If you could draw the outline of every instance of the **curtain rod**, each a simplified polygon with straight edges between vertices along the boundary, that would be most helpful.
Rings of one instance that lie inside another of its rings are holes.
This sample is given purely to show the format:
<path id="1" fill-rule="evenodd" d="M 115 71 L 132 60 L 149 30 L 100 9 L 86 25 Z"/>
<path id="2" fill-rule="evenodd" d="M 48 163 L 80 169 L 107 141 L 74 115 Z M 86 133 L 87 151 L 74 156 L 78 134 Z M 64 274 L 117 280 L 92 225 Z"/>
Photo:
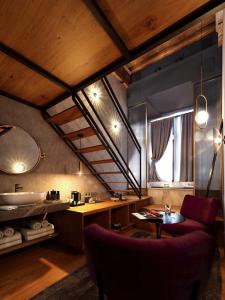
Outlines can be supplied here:
<path id="1" fill-rule="evenodd" d="M 192 108 L 186 108 L 186 109 L 179 111 L 171 113 L 161 117 L 150 120 L 149 123 L 151 123 L 161 120 L 174 117 L 189 113 L 194 111 L 194 109 Z"/>

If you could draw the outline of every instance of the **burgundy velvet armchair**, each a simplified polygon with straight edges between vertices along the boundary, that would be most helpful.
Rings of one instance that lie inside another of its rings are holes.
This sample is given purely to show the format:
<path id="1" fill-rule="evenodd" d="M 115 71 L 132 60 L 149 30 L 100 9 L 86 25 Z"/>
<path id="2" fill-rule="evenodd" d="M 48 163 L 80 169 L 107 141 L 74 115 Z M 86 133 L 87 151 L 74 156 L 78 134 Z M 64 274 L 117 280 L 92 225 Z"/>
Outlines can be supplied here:
<path id="1" fill-rule="evenodd" d="M 105 294 L 109 300 L 138 300 L 143 299 L 166 300 L 183 300 L 198 299 L 202 293 L 206 284 L 213 255 L 214 243 L 212 237 L 205 232 L 201 231 L 196 231 L 192 233 L 171 239 L 151 240 L 126 237 L 107 230 L 95 224 L 92 224 L 85 228 L 84 233 L 88 267 L 93 280 L 99 288 L 99 299 L 104 299 Z"/>
<path id="2" fill-rule="evenodd" d="M 213 198 L 200 197 L 191 195 L 186 195 L 184 198 L 180 213 L 185 217 L 185 221 L 181 223 L 175 224 L 162 224 L 161 229 L 171 234 L 176 235 L 180 235 L 184 234 L 189 233 L 196 230 L 201 230 L 211 232 L 217 215 L 218 209 L 219 204 L 217 199 Z"/>

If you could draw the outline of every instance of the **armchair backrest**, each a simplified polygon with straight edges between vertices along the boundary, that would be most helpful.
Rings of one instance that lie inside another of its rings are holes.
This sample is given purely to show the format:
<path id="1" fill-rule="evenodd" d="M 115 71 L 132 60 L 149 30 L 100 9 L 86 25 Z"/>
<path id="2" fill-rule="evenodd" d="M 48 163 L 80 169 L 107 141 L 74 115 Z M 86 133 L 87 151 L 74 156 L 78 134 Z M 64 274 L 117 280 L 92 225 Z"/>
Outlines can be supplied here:
<path id="1" fill-rule="evenodd" d="M 85 248 L 89 270 L 93 279 L 110 300 L 122 300 L 126 299 L 133 300 L 143 299 L 166 300 L 181 300 L 197 299 L 206 282 L 213 254 L 213 239 L 206 232 L 197 231 L 178 237 L 170 239 L 152 240 L 133 238 L 123 236 L 109 231 L 93 223 L 84 229 L 85 244 Z"/>
<path id="2" fill-rule="evenodd" d="M 181 209 L 181 214 L 186 217 L 202 223 L 206 225 L 210 225 L 214 223 L 216 217 L 218 212 L 218 205 L 219 207 L 218 199 L 212 198 L 201 197 L 190 195 L 185 195 Z"/>

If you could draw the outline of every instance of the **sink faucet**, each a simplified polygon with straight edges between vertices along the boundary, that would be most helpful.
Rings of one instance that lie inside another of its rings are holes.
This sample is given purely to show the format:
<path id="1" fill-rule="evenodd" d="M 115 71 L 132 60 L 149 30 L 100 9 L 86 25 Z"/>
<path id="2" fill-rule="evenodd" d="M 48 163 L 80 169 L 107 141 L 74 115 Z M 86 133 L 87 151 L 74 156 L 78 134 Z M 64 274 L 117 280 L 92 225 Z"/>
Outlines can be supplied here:
<path id="1" fill-rule="evenodd" d="M 23 186 L 20 184 L 15 184 L 15 192 L 19 192 L 23 190 Z"/>

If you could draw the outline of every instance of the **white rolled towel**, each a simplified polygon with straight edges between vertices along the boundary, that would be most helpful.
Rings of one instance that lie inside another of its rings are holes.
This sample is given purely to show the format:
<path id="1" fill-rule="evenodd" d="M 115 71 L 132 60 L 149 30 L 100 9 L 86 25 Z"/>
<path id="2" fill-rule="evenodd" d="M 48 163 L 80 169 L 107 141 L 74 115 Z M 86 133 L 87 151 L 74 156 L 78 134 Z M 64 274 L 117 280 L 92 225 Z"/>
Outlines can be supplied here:
<path id="1" fill-rule="evenodd" d="M 27 226 L 32 229 L 35 230 L 39 230 L 40 229 L 42 225 L 40 224 L 42 223 L 37 220 L 31 220 L 27 222 Z"/>
<path id="2" fill-rule="evenodd" d="M 41 221 L 41 227 L 43 228 L 47 228 L 49 224 L 48 220 L 45 219 Z"/>
<path id="3" fill-rule="evenodd" d="M 12 237 L 14 234 L 14 229 L 12 227 L 8 226 L 4 226 L 2 229 L 3 233 L 5 237 Z"/>
<path id="4" fill-rule="evenodd" d="M 37 230 L 30 229 L 26 228 L 21 228 L 20 231 L 25 237 L 25 235 L 28 236 L 33 236 L 35 235 L 44 233 L 49 231 L 54 230 L 54 225 L 49 223 L 49 225 L 45 228 L 41 228 Z"/>
<path id="5" fill-rule="evenodd" d="M 1 229 L 0 231 L 0 240 L 3 239 L 4 235 L 3 231 Z"/>
<path id="6" fill-rule="evenodd" d="M 33 235 L 28 235 L 25 233 L 23 233 L 23 236 L 26 241 L 32 240 L 42 237 L 53 234 L 54 233 L 54 229 L 50 229 L 50 230 L 37 234 Z"/>
<path id="7" fill-rule="evenodd" d="M 16 230 L 14 234 L 12 237 L 4 237 L 4 238 L 0 240 L 0 245 L 7 243 L 10 243 L 17 240 L 20 240 L 22 237 L 20 232 L 16 232 Z"/>
<path id="8" fill-rule="evenodd" d="M 1 244 L 0 245 L 0 250 L 8 248 L 22 243 L 22 239 L 21 238 L 7 243 Z"/>

